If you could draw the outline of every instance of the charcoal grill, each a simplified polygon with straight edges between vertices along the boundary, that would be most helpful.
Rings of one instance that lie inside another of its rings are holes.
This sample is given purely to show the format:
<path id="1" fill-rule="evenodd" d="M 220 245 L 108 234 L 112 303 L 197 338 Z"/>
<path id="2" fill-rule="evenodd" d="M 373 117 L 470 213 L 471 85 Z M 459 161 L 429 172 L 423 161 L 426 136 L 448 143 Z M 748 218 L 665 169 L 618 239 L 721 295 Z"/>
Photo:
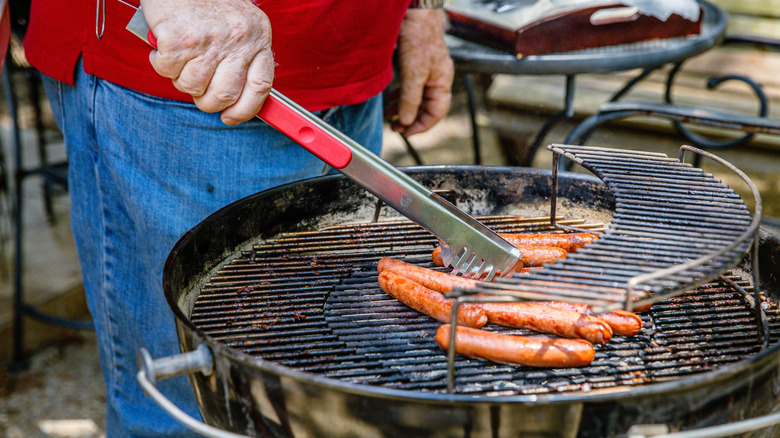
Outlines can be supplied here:
<path id="1" fill-rule="evenodd" d="M 455 391 L 447 392 L 447 358 L 431 339 L 438 323 L 387 298 L 376 286 L 376 260 L 389 255 L 428 266 L 435 239 L 343 178 L 334 175 L 273 189 L 227 206 L 187 233 L 172 251 L 164 271 L 164 287 L 177 324 L 181 345 L 191 363 L 176 367 L 173 360 L 142 358 L 140 377 L 149 393 L 157 390 L 148 382 L 187 371 L 205 421 L 222 429 L 255 436 L 529 436 L 584 437 L 625 436 L 632 425 L 661 422 L 675 429 L 688 429 L 738 420 L 774 411 L 780 392 L 780 359 L 776 342 L 780 326 L 776 275 L 780 241 L 766 233 L 760 236 L 759 252 L 744 254 L 750 242 L 737 243 L 742 255 L 737 263 L 730 254 L 703 267 L 693 267 L 686 281 L 702 284 L 678 296 L 679 278 L 652 286 L 654 292 L 675 291 L 642 317 L 646 327 L 637 338 L 615 338 L 599 350 L 592 366 L 573 369 L 534 369 L 460 358 L 455 363 Z M 567 227 L 604 231 L 607 238 L 622 221 L 620 198 L 597 178 L 565 172 L 556 177 L 556 215 L 549 216 L 553 187 L 552 172 L 530 169 L 451 166 L 409 169 L 408 173 L 428 187 L 436 189 L 498 231 L 552 231 Z M 604 268 L 607 255 L 595 253 L 595 264 L 579 252 L 572 259 L 582 264 L 582 278 L 616 274 Z M 695 259 L 698 252 L 679 244 L 649 266 Z M 761 318 L 756 316 L 752 293 L 753 258 L 762 264 Z M 712 280 L 710 272 L 715 262 L 731 272 Z M 593 286 L 619 290 L 630 276 L 619 274 L 624 282 Z M 740 230 L 752 223 L 748 215 L 737 215 Z M 764 429 L 753 436 L 773 436 L 775 429 Z M 765 340 L 760 334 L 764 317 Z M 521 330 L 493 329 L 526 334 Z"/>

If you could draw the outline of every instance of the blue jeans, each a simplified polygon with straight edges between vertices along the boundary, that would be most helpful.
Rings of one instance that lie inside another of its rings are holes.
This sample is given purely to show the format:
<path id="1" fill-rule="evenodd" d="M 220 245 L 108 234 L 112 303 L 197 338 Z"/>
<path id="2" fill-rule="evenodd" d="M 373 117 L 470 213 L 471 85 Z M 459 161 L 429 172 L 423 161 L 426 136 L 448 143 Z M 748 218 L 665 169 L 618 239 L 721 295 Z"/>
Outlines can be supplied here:
<path id="1" fill-rule="evenodd" d="M 331 168 L 257 118 L 233 128 L 221 124 L 218 114 L 205 114 L 191 104 L 162 99 L 129 90 L 84 73 L 79 64 L 76 87 L 44 77 L 44 83 L 57 122 L 64 135 L 69 163 L 69 189 L 72 227 L 86 291 L 97 334 L 101 366 L 107 390 L 106 409 L 107 437 L 146 436 L 185 436 L 192 435 L 145 396 L 136 381 L 135 354 L 140 347 L 147 347 L 155 359 L 180 353 L 171 312 L 162 292 L 162 268 L 168 253 L 182 234 L 219 208 L 251 194 L 292 181 L 324 174 Z M 326 110 L 320 117 L 378 154 L 382 142 L 381 98 L 377 96 L 363 104 Z M 159 382 L 159 388 L 179 407 L 199 418 L 192 391 L 185 376 Z"/>

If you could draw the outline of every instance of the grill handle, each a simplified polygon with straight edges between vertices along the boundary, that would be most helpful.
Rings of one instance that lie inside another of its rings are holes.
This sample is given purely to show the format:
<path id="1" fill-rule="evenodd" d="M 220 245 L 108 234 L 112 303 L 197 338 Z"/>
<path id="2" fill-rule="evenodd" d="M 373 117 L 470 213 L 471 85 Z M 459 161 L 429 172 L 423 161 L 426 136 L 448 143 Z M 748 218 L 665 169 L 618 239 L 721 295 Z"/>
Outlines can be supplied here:
<path id="1" fill-rule="evenodd" d="M 183 411 L 158 390 L 155 385 L 156 381 L 177 376 L 199 372 L 206 376 L 211 375 L 213 368 L 213 359 L 209 349 L 205 344 L 201 344 L 193 351 L 178 355 L 153 360 L 147 348 L 140 348 L 137 354 L 137 363 L 138 369 L 137 380 L 147 396 L 151 398 L 166 412 L 174 419 L 194 432 L 207 437 L 216 438 L 249 438 L 248 436 L 230 432 L 214 427 L 194 418 Z"/>
<path id="2" fill-rule="evenodd" d="M 685 431 L 675 432 L 670 432 L 670 428 L 666 425 L 660 424 L 646 424 L 633 426 L 628 430 L 627 438 L 716 438 L 731 437 L 754 431 L 775 425 L 780 423 L 780 411 L 775 413 L 736 422 Z"/>

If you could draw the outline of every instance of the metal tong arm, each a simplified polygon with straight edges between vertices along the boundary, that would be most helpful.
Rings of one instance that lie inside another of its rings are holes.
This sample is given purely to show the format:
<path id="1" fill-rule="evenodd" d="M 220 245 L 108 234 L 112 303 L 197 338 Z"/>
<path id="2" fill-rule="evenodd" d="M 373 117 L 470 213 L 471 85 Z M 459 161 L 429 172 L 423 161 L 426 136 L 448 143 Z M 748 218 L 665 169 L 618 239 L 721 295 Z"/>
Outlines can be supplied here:
<path id="1" fill-rule="evenodd" d="M 457 250 L 463 247 L 469 247 L 468 230 L 475 229 L 482 234 L 493 235 L 497 246 L 502 245 L 503 239 L 444 199 L 342 133 L 309 112 L 277 91 L 273 89 L 258 116 L 279 130 L 389 205 L 435 235 L 446 244 Z M 451 252 L 444 263 L 449 264 L 454 256 Z"/>

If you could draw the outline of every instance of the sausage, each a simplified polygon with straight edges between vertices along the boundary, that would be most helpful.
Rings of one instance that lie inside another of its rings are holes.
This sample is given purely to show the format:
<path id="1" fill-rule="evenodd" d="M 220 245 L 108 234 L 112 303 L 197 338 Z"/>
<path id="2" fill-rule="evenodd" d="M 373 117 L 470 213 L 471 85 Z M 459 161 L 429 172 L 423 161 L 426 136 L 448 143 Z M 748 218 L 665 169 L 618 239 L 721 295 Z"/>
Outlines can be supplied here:
<path id="1" fill-rule="evenodd" d="M 553 246 L 517 246 L 521 253 L 521 257 L 520 258 L 524 266 L 534 267 L 549 263 L 554 263 L 556 260 L 566 258 L 567 254 L 566 250 Z"/>
<path id="2" fill-rule="evenodd" d="M 594 314 L 589 306 L 584 304 L 556 301 L 538 303 L 555 308 L 568 310 L 580 313 L 586 315 L 592 315 L 606 323 L 612 330 L 614 334 L 630 337 L 638 335 L 643 326 L 643 322 L 641 318 L 634 313 L 623 310 L 617 310 L 598 314 Z"/>
<path id="3" fill-rule="evenodd" d="M 574 367 L 590 365 L 595 356 L 595 350 L 588 341 L 557 338 L 528 337 L 502 334 L 459 326 L 456 332 L 456 352 L 462 355 L 504 363 L 515 364 L 537 367 Z M 437 330 L 435 340 L 443 350 L 449 349 L 450 332 L 451 328 L 449 324 L 444 324 Z"/>
<path id="4" fill-rule="evenodd" d="M 595 344 L 605 345 L 612 338 L 613 330 L 606 322 L 594 316 L 532 302 L 513 302 L 509 303 L 478 303 L 480 307 L 486 310 L 488 322 L 504 326 L 528 329 L 543 333 L 548 333 L 567 338 L 583 339 Z"/>
<path id="5" fill-rule="evenodd" d="M 599 235 L 595 233 L 581 232 L 583 233 L 497 233 L 502 237 L 517 247 L 557 247 L 562 249 L 567 252 L 573 252 L 598 239 Z M 549 258 L 552 257 L 551 250 L 547 250 L 547 257 L 540 259 L 541 255 L 530 249 L 525 249 L 530 253 L 522 260 L 525 266 L 539 266 L 544 263 L 548 263 L 555 260 Z M 441 257 L 441 249 L 436 249 L 432 256 L 434 263 L 440 266 L 444 266 Z M 557 258 L 565 257 L 565 253 L 558 252 Z"/>
<path id="6" fill-rule="evenodd" d="M 389 295 L 406 305 L 441 322 L 450 322 L 452 307 L 454 300 L 446 298 L 441 294 L 425 287 L 392 271 L 384 271 L 377 276 L 380 288 Z M 465 303 L 458 306 L 457 319 L 459 324 L 471 327 L 483 327 L 488 320 L 485 310 L 469 303 Z"/>
<path id="7" fill-rule="evenodd" d="M 568 252 L 574 252 L 579 249 L 599 238 L 598 234 L 585 232 L 581 233 L 567 233 L 563 234 L 557 233 L 526 233 L 522 234 L 516 233 L 499 233 L 499 235 L 511 243 L 516 246 L 553 246 L 561 248 Z"/>
<path id="8" fill-rule="evenodd" d="M 379 260 L 377 264 L 377 269 L 379 273 L 389 270 L 404 277 L 420 284 L 430 289 L 443 293 L 452 291 L 454 287 L 472 289 L 477 286 L 477 281 L 422 267 L 392 258 L 387 257 Z"/>
<path id="9" fill-rule="evenodd" d="M 612 329 L 614 333 L 628 337 L 635 336 L 640 333 L 643 326 L 643 322 L 641 318 L 634 313 L 623 310 L 615 310 L 615 311 L 594 315 L 606 322 Z"/>
<path id="10" fill-rule="evenodd" d="M 600 324 L 594 324 L 592 317 L 579 322 L 573 315 L 562 313 L 557 317 L 567 317 L 561 321 L 556 321 L 549 310 L 537 316 L 520 313 L 514 317 L 507 315 L 502 319 L 510 326 L 521 328 L 528 328 L 548 333 L 554 333 L 564 337 L 580 338 L 587 339 L 594 343 L 601 344 L 608 342 L 613 334 L 619 334 L 625 336 L 634 336 L 642 329 L 642 321 L 640 317 L 630 312 L 621 311 L 615 315 L 607 314 L 598 316 L 608 327 L 606 332 Z M 454 287 L 469 289 L 477 287 L 479 282 L 411 264 L 403 261 L 387 257 L 380 259 L 377 265 L 378 272 L 391 271 L 437 292 L 444 293 L 452 291 Z M 582 304 L 555 301 L 557 302 L 525 303 L 482 303 L 478 305 L 494 304 L 498 306 L 507 306 L 518 305 L 516 309 L 522 309 L 523 305 L 541 304 L 587 315 L 592 315 L 589 306 Z M 549 331 L 557 324 L 565 324 L 556 331 Z M 524 326 L 519 322 L 512 323 L 512 320 L 527 321 Z M 534 324 L 539 324 L 539 329 L 531 327 Z M 493 319 L 500 319 L 499 315 L 495 314 Z M 491 321 L 497 324 L 502 323 Z"/>
<path id="11" fill-rule="evenodd" d="M 552 246 L 561 248 L 568 252 L 574 252 L 579 249 L 599 238 L 597 233 L 567 233 L 563 234 L 557 233 L 499 233 L 499 235 L 511 243 L 516 246 Z"/>
<path id="12" fill-rule="evenodd" d="M 525 267 L 537 267 L 547 263 L 555 262 L 557 259 L 566 257 L 567 253 L 564 249 L 552 246 L 517 246 L 521 251 L 521 255 L 520 259 Z M 440 247 L 436 247 L 432 254 L 432 261 L 438 266 L 444 266 L 443 260 Z"/>

